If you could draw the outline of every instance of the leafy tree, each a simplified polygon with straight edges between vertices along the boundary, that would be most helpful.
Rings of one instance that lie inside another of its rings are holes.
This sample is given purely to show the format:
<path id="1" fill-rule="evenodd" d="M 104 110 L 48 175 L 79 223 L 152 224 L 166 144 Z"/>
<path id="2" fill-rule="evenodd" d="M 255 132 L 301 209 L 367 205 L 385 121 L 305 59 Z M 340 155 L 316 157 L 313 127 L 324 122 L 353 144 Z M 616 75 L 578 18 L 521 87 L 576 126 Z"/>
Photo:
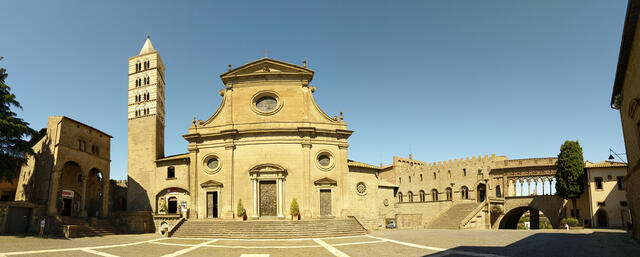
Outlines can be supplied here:
<path id="1" fill-rule="evenodd" d="M 17 170 L 24 161 L 25 155 L 33 154 L 29 140 L 36 135 L 36 131 L 30 128 L 28 123 L 17 117 L 17 114 L 12 111 L 10 107 L 22 108 L 15 95 L 10 92 L 11 89 L 5 82 L 8 75 L 5 68 L 0 68 L 0 178 L 13 179 Z"/>
<path id="2" fill-rule="evenodd" d="M 557 171 L 555 175 L 556 183 L 556 193 L 565 199 L 571 199 L 573 204 L 572 203 L 574 209 L 576 206 L 576 198 L 578 198 L 583 191 L 584 185 L 584 169 L 583 152 L 581 147 L 577 141 L 571 141 L 567 140 L 561 147 L 556 166 Z"/>
<path id="3" fill-rule="evenodd" d="M 237 207 L 237 216 L 240 217 L 244 218 L 246 215 L 246 211 L 244 207 L 243 206 L 242 201 L 243 200 L 239 199 Z"/>
<path id="4" fill-rule="evenodd" d="M 290 213 L 293 220 L 293 217 L 301 215 L 300 214 L 299 206 L 296 199 L 297 198 L 293 198 L 293 199 L 290 206 Z"/>

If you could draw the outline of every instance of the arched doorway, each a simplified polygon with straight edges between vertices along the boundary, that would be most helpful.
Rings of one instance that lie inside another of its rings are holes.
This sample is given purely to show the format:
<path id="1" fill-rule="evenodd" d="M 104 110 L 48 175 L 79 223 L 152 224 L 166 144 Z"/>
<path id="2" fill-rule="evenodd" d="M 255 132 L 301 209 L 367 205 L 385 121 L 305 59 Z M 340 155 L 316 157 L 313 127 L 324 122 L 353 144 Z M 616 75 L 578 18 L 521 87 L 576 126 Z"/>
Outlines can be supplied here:
<path id="1" fill-rule="evenodd" d="M 59 192 L 56 205 L 58 212 L 61 216 L 69 216 L 76 217 L 81 216 L 81 200 L 83 197 L 80 193 L 82 190 L 82 184 L 83 178 L 81 168 L 76 162 L 68 161 L 63 166 L 60 180 L 58 188 Z"/>
<path id="2" fill-rule="evenodd" d="M 98 217 L 103 211 L 102 205 L 103 199 L 103 176 L 101 171 L 93 167 L 90 171 L 86 179 L 85 200 L 85 204 L 87 212 L 87 216 L 92 217 Z"/>
<path id="3" fill-rule="evenodd" d="M 509 211 L 503 216 L 498 225 L 500 229 L 549 229 L 554 228 L 549 218 L 545 216 L 543 212 L 535 208 L 527 207 L 519 207 L 513 209 Z"/>
<path id="4" fill-rule="evenodd" d="M 467 186 L 462 186 L 460 191 L 461 193 L 461 199 L 468 199 L 468 192 L 469 190 Z"/>
<path id="5" fill-rule="evenodd" d="M 477 198 L 476 198 L 478 202 L 484 202 L 486 197 L 486 185 L 483 183 L 482 183 L 477 186 Z"/>
<path id="6" fill-rule="evenodd" d="M 169 214 L 177 214 L 178 210 L 178 206 L 177 197 L 169 197 L 168 201 L 168 205 L 167 210 Z"/>
<path id="7" fill-rule="evenodd" d="M 601 209 L 596 212 L 597 227 L 607 227 L 608 225 L 608 216 L 606 211 Z"/>

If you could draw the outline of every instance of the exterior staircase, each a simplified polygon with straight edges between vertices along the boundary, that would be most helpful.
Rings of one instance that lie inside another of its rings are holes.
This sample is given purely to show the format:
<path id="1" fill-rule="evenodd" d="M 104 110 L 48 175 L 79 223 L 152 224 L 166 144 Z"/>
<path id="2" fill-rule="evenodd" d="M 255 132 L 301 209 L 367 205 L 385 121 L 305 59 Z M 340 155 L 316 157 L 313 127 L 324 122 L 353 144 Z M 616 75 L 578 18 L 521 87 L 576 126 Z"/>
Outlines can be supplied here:
<path id="1" fill-rule="evenodd" d="M 65 237 L 70 238 L 87 237 L 91 237 L 111 235 L 117 234 L 117 231 L 113 225 L 109 221 L 100 219 L 94 219 L 88 222 L 87 220 L 81 219 L 75 219 L 73 220 L 69 220 L 61 224 L 59 230 L 60 229 Z"/>
<path id="2" fill-rule="evenodd" d="M 448 209 L 442 213 L 428 224 L 426 228 L 431 229 L 460 229 L 460 225 L 467 217 L 472 212 L 477 208 L 480 203 L 474 202 L 463 202 L 461 203 L 457 203 L 452 206 Z"/>
<path id="3" fill-rule="evenodd" d="M 191 238 L 257 238 L 261 239 L 298 238 L 315 238 L 341 236 L 348 236 L 363 235 L 367 233 L 361 224 L 356 220 L 352 218 L 346 219 L 330 219 L 308 220 L 293 221 L 287 220 L 261 220 L 239 221 L 215 220 L 188 220 L 181 224 L 173 234 L 172 237 Z"/>

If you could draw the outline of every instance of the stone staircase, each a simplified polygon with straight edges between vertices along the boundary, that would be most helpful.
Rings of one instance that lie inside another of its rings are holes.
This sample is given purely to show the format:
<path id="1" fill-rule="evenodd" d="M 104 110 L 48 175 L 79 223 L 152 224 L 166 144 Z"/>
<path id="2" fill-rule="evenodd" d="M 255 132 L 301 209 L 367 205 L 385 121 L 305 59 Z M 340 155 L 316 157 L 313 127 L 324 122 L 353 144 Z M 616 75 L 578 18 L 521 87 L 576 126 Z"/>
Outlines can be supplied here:
<path id="1" fill-rule="evenodd" d="M 460 224 L 470 213 L 476 209 L 480 203 L 472 202 L 463 202 L 461 203 L 457 203 L 452 206 L 441 214 L 428 224 L 426 228 L 431 229 L 460 229 Z"/>
<path id="2" fill-rule="evenodd" d="M 115 228 L 110 222 L 106 220 L 96 219 L 89 221 L 82 219 L 77 219 L 73 220 L 67 221 L 60 225 L 61 226 L 60 231 L 62 231 L 63 235 L 68 238 L 89 237 L 112 235 L 117 234 L 117 230 Z"/>
<path id="3" fill-rule="evenodd" d="M 330 219 L 308 220 L 293 221 L 287 220 L 259 220 L 239 221 L 217 220 L 188 220 L 178 227 L 172 236 L 183 238 L 252 238 L 265 239 L 294 238 L 312 238 L 342 236 L 353 236 L 366 234 L 366 231 L 358 221 L 352 218 L 346 219 Z"/>

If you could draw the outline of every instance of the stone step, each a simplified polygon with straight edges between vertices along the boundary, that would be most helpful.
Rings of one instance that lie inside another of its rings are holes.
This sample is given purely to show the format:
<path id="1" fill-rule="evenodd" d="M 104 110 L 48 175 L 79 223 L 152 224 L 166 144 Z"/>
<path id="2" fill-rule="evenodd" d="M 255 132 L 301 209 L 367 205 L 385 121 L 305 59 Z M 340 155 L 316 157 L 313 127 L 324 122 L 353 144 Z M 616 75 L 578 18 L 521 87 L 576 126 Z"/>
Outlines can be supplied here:
<path id="1" fill-rule="evenodd" d="M 279 220 L 226 221 L 218 220 L 187 220 L 179 227 L 173 235 L 174 237 L 229 238 L 300 238 L 321 237 L 342 236 L 361 235 L 366 234 L 366 230 L 354 219 L 325 219 L 321 220 L 305 220 L 301 221 Z"/>

